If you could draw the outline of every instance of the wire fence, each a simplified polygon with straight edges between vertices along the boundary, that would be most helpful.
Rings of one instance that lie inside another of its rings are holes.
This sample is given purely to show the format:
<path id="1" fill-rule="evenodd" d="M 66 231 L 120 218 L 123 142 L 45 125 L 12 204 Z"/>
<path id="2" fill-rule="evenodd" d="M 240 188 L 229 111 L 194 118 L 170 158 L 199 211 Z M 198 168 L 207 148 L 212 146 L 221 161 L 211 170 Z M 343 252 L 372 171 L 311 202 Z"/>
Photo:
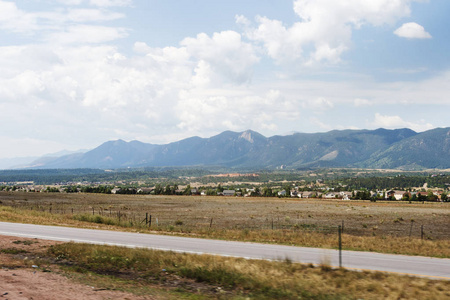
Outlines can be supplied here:
<path id="1" fill-rule="evenodd" d="M 75 220 L 126 227 L 144 228 L 157 230 L 180 231 L 184 232 L 212 230 L 246 230 L 250 231 L 271 230 L 276 230 L 296 232 L 314 232 L 326 234 L 335 234 L 338 230 L 338 226 L 341 226 L 342 233 L 354 233 L 355 228 L 347 227 L 344 222 L 331 225 L 318 222 L 303 218 L 272 215 L 264 217 L 258 217 L 248 216 L 245 218 L 237 218 L 221 217 L 216 215 L 211 217 L 205 216 L 197 216 L 193 213 L 189 213 L 175 212 L 169 216 L 156 213 L 146 212 L 140 212 L 127 208 L 121 209 L 102 206 L 75 205 L 71 204 L 59 203 L 56 204 L 51 202 L 38 204 L 24 201 L 10 203 L 8 206 L 14 208 L 40 212 L 51 214 L 66 215 Z M 401 231 L 401 236 L 420 237 L 421 239 L 432 238 L 432 230 L 427 230 L 427 226 L 423 224 L 415 224 L 411 221 L 410 225 L 397 229 L 397 232 Z"/>

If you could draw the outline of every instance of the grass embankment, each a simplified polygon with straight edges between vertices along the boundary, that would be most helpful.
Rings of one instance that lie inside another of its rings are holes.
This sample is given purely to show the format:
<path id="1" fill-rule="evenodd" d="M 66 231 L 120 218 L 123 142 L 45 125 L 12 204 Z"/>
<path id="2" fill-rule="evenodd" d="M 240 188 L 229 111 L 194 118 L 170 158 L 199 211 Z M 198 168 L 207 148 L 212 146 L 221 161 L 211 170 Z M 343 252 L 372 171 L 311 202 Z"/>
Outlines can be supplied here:
<path id="1" fill-rule="evenodd" d="M 5 269 L 31 268 L 35 271 L 59 273 L 96 290 L 124 291 L 153 299 L 448 299 L 450 295 L 450 282 L 433 280 L 373 272 L 356 272 L 343 269 L 332 269 L 326 265 L 319 266 L 295 264 L 288 261 L 275 262 L 203 255 L 182 254 L 162 251 L 69 243 L 55 243 L 50 247 L 47 241 L 41 245 L 39 240 L 24 239 L 2 244 L 6 251 L 0 251 L 0 263 Z"/>
<path id="2" fill-rule="evenodd" d="M 271 230 L 227 229 L 204 228 L 187 230 L 181 226 L 164 226 L 148 228 L 140 224 L 130 224 L 130 222 L 119 222 L 117 218 L 113 218 L 97 215 L 74 215 L 52 214 L 44 212 L 16 209 L 9 207 L 0 207 L 0 220 L 5 221 L 49 225 L 59 225 L 86 228 L 93 228 L 115 230 L 135 231 L 151 233 L 168 234 L 197 237 L 228 240 L 283 244 L 301 246 L 325 248 L 338 248 L 337 233 L 325 233 L 306 231 L 300 228 L 292 230 L 280 229 Z M 433 257 L 450 258 L 450 240 L 422 240 L 418 238 L 387 236 L 356 236 L 343 234 L 343 248 L 347 250 L 368 251 L 399 254 L 428 256 Z"/>
<path id="3" fill-rule="evenodd" d="M 379 273 L 367 272 L 355 272 L 342 269 L 332 269 L 326 266 L 315 267 L 311 265 L 294 264 L 289 262 L 275 262 L 218 257 L 205 255 L 194 255 L 150 250 L 68 243 L 52 246 L 48 252 L 61 267 L 65 265 L 66 270 L 80 274 L 92 283 L 93 278 L 108 288 L 132 290 L 137 294 L 145 294 L 147 284 L 155 284 L 174 288 L 178 291 L 201 294 L 217 298 L 287 299 L 448 299 L 450 295 L 450 281 L 438 281 Z"/>

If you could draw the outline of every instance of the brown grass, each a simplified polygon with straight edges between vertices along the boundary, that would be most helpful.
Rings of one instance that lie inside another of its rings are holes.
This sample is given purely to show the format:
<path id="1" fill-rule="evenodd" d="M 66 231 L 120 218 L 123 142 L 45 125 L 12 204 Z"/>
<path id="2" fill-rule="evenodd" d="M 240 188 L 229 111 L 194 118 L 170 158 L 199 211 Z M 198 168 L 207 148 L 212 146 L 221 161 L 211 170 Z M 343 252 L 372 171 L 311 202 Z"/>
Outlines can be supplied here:
<path id="1" fill-rule="evenodd" d="M 355 272 L 342 269 L 333 269 L 326 265 L 319 266 L 296 264 L 289 261 L 274 262 L 202 255 L 179 254 L 171 252 L 80 244 L 53 242 L 22 238 L 18 240 L 10 239 L 8 243 L 2 238 L 0 248 L 15 247 L 20 250 L 25 250 L 27 254 L 0 253 L 0 262 L 3 267 L 15 269 L 20 268 L 29 268 L 38 272 L 61 273 L 74 280 L 99 289 L 125 291 L 131 292 L 138 296 L 148 296 L 165 299 L 335 299 L 447 299 L 450 295 L 450 281 L 439 281 L 374 272 Z M 31 268 L 33 264 L 40 268 Z"/>
<path id="2" fill-rule="evenodd" d="M 394 202 L 377 202 L 326 200 L 298 200 L 286 199 L 170 196 L 108 195 L 80 194 L 0 193 L 0 200 L 4 206 L 0 211 L 0 220 L 16 222 L 96 228 L 145 231 L 150 232 L 221 239 L 289 244 L 314 247 L 337 248 L 337 225 L 344 223 L 343 245 L 344 249 L 442 257 L 450 257 L 450 240 L 448 228 L 450 221 L 450 205 L 446 203 L 413 204 Z M 142 222 L 145 217 L 145 211 L 152 215 L 152 225 L 150 229 Z M 92 215 L 93 209 L 98 223 L 91 223 L 78 221 Z M 421 225 L 424 225 L 424 240 L 421 239 Z M 121 216 L 121 223 L 117 222 L 119 211 Z M 116 226 L 103 224 L 108 222 Z"/>
<path id="3" fill-rule="evenodd" d="M 274 262 L 220 257 L 205 255 L 194 255 L 148 250 L 76 244 L 69 243 L 55 246 L 51 251 L 53 256 L 64 257 L 64 261 L 74 261 L 79 271 L 87 271 L 99 274 L 106 274 L 139 281 L 145 278 L 150 282 L 171 280 L 175 278 L 182 281 L 191 279 L 207 285 L 219 287 L 228 298 L 239 296 L 246 296 L 257 299 L 275 299 L 279 298 L 294 299 L 446 299 L 450 296 L 450 281 L 439 281 L 373 272 L 354 272 L 343 269 L 332 269 L 325 266 L 321 267 L 315 267 L 308 265 L 294 264 L 288 261 L 284 262 Z"/>

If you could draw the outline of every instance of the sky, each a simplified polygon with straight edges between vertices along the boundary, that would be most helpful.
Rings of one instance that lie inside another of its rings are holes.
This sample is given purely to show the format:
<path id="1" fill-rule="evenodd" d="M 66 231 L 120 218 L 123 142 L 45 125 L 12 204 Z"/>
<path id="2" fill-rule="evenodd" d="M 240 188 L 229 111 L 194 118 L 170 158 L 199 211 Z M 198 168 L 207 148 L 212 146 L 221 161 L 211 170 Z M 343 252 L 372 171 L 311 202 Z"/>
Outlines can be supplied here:
<path id="1" fill-rule="evenodd" d="M 92 149 L 106 141 L 120 139 L 162 144 L 193 136 L 209 137 L 227 130 L 235 131 L 254 130 L 266 136 L 283 135 L 295 132 L 321 132 L 346 129 L 407 128 L 420 132 L 439 127 L 448 127 L 450 112 L 450 0 L 233 0 L 221 1 L 199 0 L 184 1 L 164 0 L 0 0 L 0 158 L 34 156 L 65 150 Z"/>

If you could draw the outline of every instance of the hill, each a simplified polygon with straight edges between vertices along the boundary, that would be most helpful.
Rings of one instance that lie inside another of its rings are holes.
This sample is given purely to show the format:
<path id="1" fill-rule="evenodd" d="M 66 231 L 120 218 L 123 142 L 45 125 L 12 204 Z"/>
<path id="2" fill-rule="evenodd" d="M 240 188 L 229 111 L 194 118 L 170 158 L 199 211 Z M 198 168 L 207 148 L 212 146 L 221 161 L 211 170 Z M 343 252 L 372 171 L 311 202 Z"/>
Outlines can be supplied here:
<path id="1" fill-rule="evenodd" d="M 107 169 L 131 167 L 153 167 L 170 166 L 174 167 L 191 166 L 218 166 L 230 168 L 248 169 L 265 168 L 272 169 L 283 165 L 292 168 L 349 167 L 415 169 L 434 168 L 450 168 L 450 128 L 439 128 L 420 133 L 408 129 L 346 130 L 335 130 L 323 133 L 295 133 L 291 135 L 266 137 L 254 131 L 249 130 L 242 132 L 226 131 L 210 138 L 193 137 L 163 145 L 148 144 L 137 141 L 126 142 L 121 140 L 107 142 L 88 152 L 67 155 L 53 159 L 39 160 L 39 164 L 34 168 L 96 168 Z"/>

